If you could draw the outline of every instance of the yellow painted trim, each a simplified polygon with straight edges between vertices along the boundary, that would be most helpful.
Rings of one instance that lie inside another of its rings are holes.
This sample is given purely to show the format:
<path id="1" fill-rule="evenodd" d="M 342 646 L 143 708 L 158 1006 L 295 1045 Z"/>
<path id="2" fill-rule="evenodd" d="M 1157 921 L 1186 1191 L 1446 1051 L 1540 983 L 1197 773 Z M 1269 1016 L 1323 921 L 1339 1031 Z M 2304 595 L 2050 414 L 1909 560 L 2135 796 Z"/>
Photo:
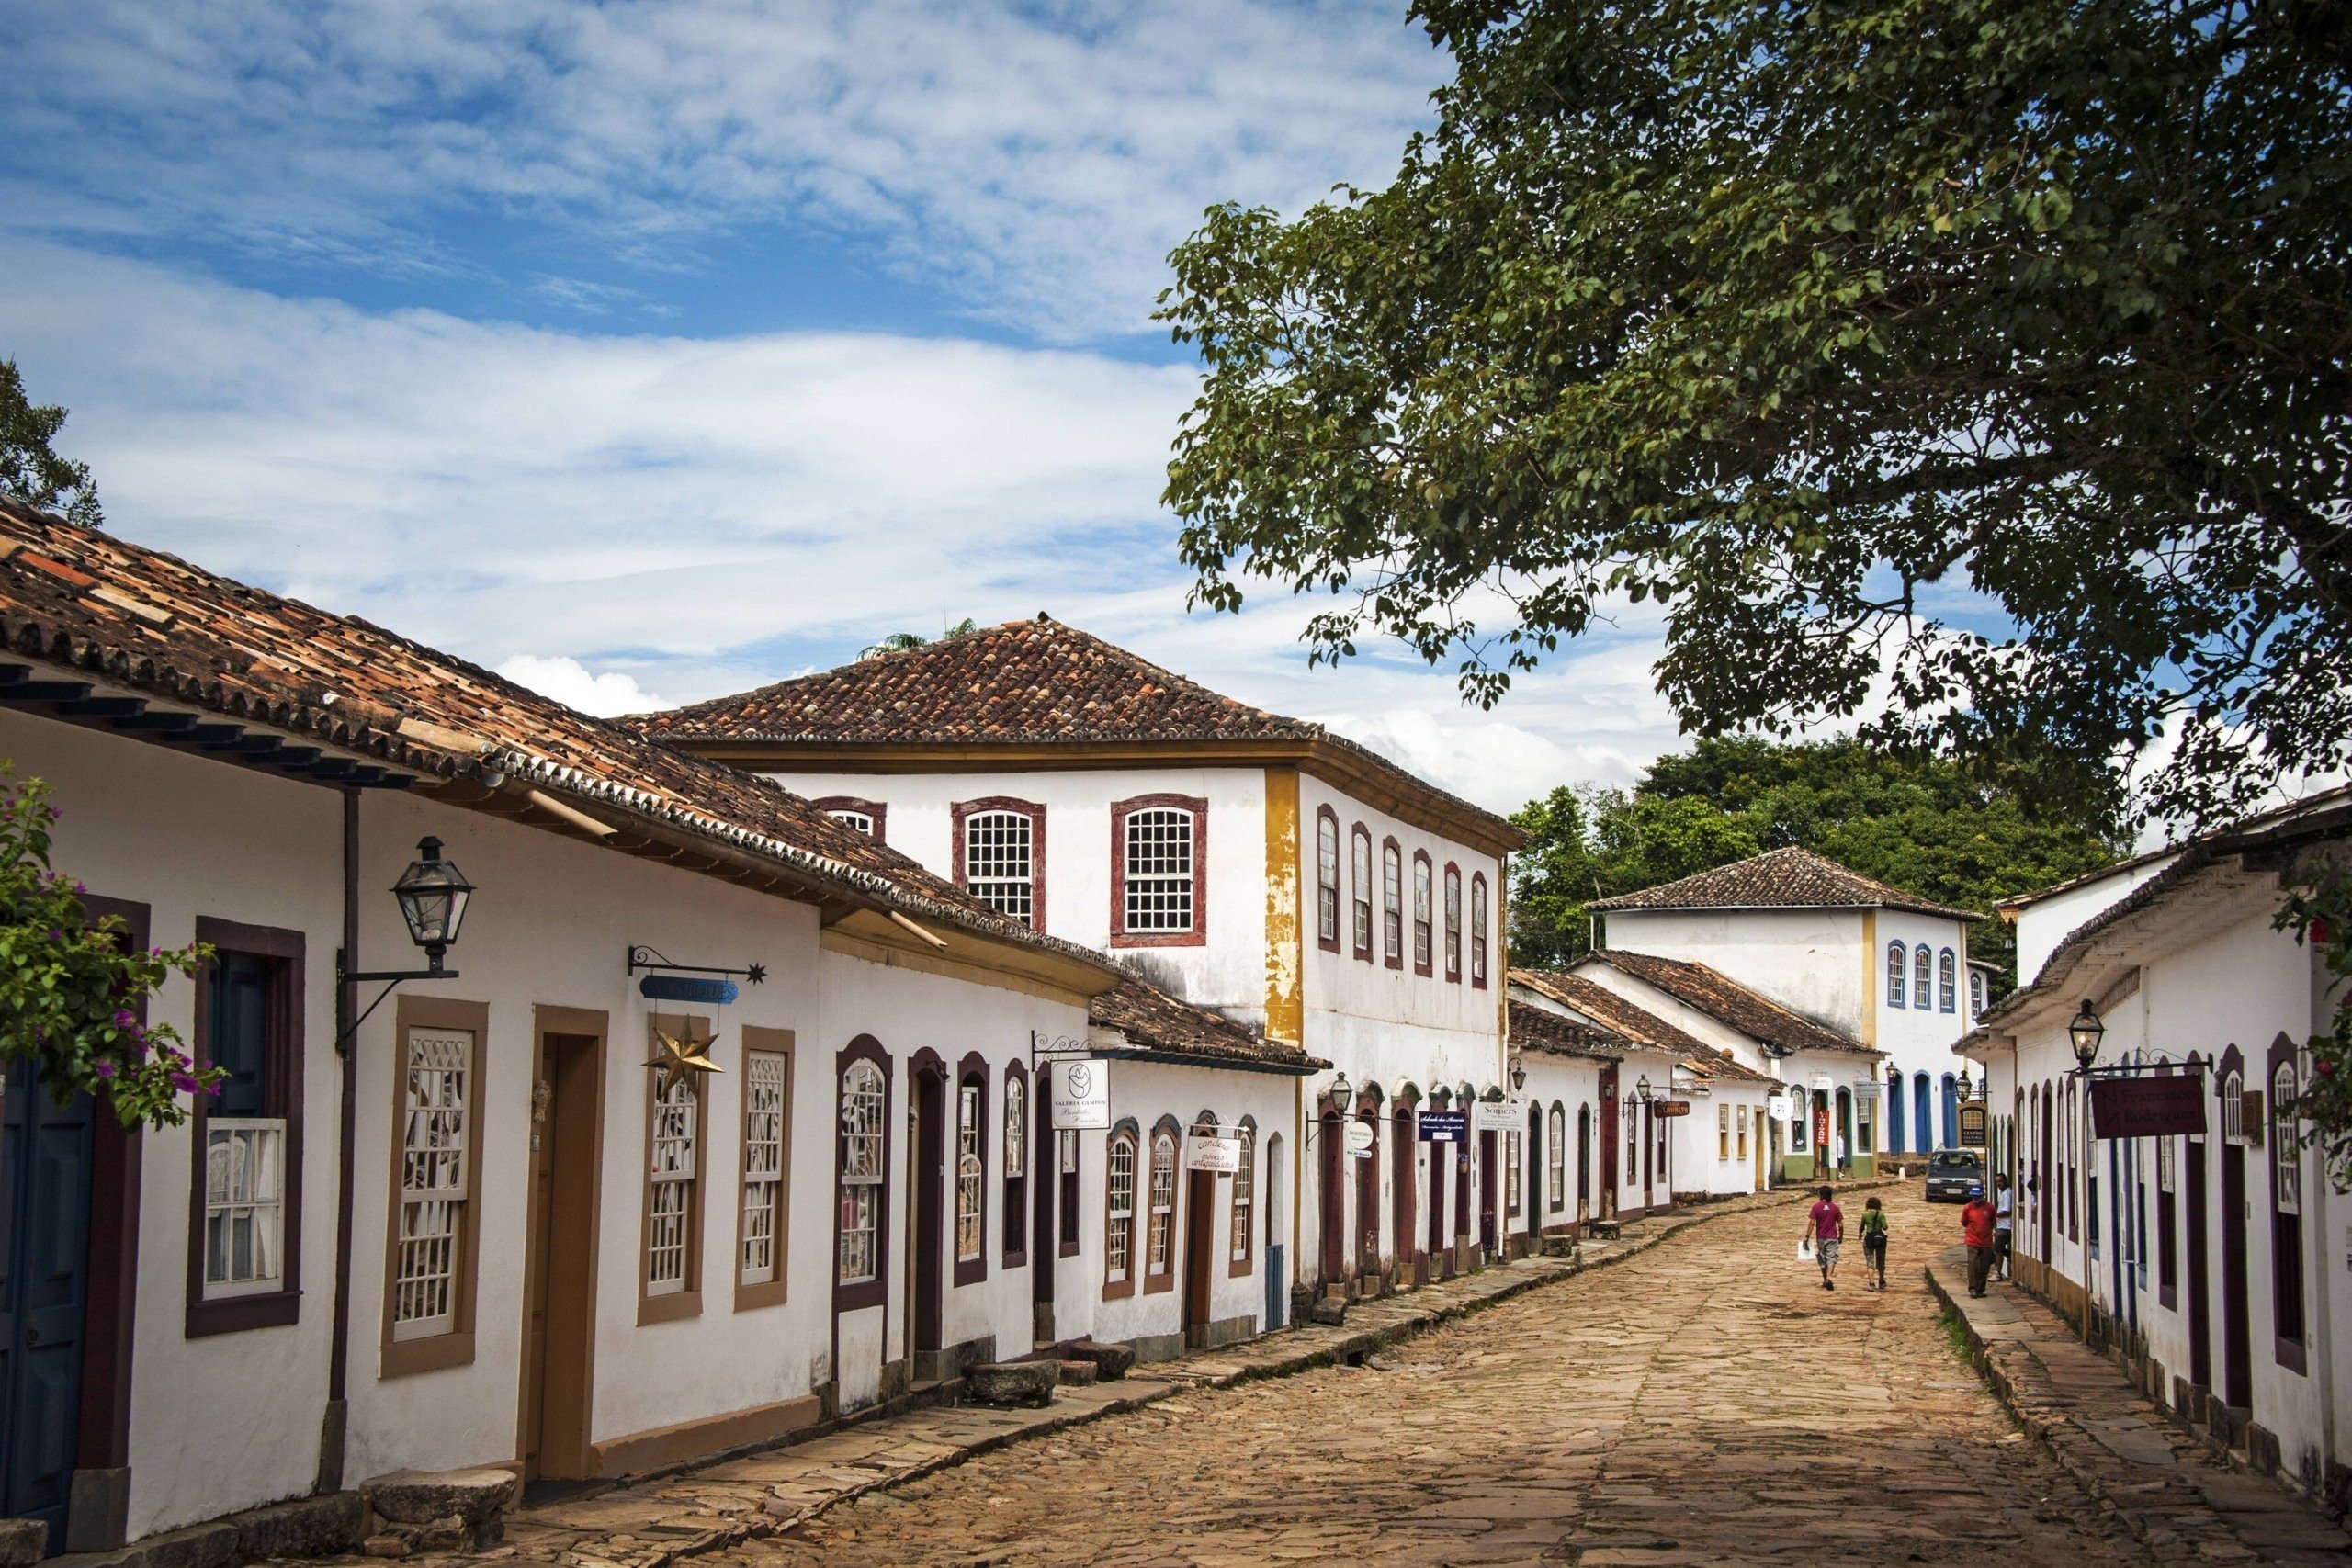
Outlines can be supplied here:
<path id="1" fill-rule="evenodd" d="M 1295 768 L 1269 768 L 1265 773 L 1265 1027 L 1269 1037 L 1295 1043 L 1303 1043 L 1302 855 L 1299 775 Z"/>
<path id="2" fill-rule="evenodd" d="M 1861 1043 L 1875 1050 L 1878 1012 L 1882 1005 L 1883 968 L 1883 955 L 1880 953 L 1877 936 L 1877 910 L 1867 908 L 1861 912 L 1863 942 L 1864 970 L 1860 1036 Z"/>

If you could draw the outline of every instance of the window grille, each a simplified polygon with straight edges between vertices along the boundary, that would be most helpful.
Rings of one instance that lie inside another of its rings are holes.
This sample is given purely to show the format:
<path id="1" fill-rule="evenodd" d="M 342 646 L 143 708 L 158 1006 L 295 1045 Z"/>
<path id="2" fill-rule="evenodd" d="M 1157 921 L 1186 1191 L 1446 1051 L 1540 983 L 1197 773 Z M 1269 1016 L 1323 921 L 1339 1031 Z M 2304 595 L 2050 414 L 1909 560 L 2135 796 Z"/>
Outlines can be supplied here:
<path id="1" fill-rule="evenodd" d="M 1940 951 L 1938 957 L 1938 999 L 1939 1011 L 1949 1013 L 1957 1012 L 1957 964 L 1955 953 L 1948 948 Z"/>
<path id="2" fill-rule="evenodd" d="M 1002 1137 L 1004 1203 L 1003 1235 L 1006 1252 L 1015 1254 L 1025 1253 L 1027 1228 L 1025 1177 L 1028 1169 L 1026 1079 L 1008 1073 L 1004 1088 L 1004 1124 Z"/>
<path id="3" fill-rule="evenodd" d="M 1639 1152 L 1639 1134 L 1637 1117 L 1638 1100 L 1629 1096 L 1623 1102 L 1623 1114 L 1625 1134 L 1625 1167 L 1622 1180 L 1627 1183 L 1635 1182 Z"/>
<path id="4" fill-rule="evenodd" d="M 1471 906 L 1471 962 L 1473 985 L 1484 987 L 1487 979 L 1488 929 L 1487 884 L 1482 874 L 1473 878 Z"/>
<path id="5" fill-rule="evenodd" d="M 870 813 L 854 809 L 841 808 L 830 810 L 829 815 L 838 821 L 870 837 L 875 834 L 875 820 Z"/>
<path id="6" fill-rule="evenodd" d="M 1195 826 L 1192 811 L 1171 807 L 1149 807 L 1131 812 L 1125 818 L 1125 923 L 1129 932 L 1189 932 L 1194 928 L 1193 850 Z"/>
<path id="7" fill-rule="evenodd" d="M 1239 1156 L 1233 1181 L 1229 1260 L 1246 1264 L 1250 1255 L 1251 1221 L 1254 1200 L 1254 1130 L 1244 1126 L 1238 1133 Z"/>
<path id="8" fill-rule="evenodd" d="M 1057 1245 L 1066 1255 L 1078 1249 L 1080 1244 L 1080 1157 L 1078 1134 L 1069 1131 L 1057 1131 L 1058 1179 L 1060 1183 L 1057 1218 L 1058 1233 Z"/>
<path id="9" fill-rule="evenodd" d="M 257 1293 L 282 1288 L 285 1120 L 213 1117 L 207 1121 L 206 1295 L 212 1298 Z"/>
<path id="10" fill-rule="evenodd" d="M 2159 1191 L 2165 1193 L 2177 1192 L 2177 1140 L 2172 1137 L 2163 1137 L 2156 1140 L 2156 1178 Z"/>
<path id="11" fill-rule="evenodd" d="M 1114 1284 L 1129 1279 L 1135 1212 L 1136 1147 L 1132 1136 L 1123 1133 L 1114 1136 L 1109 1145 L 1107 1191 L 1106 1280 Z"/>
<path id="12" fill-rule="evenodd" d="M 1461 976 L 1462 915 L 1462 894 L 1460 872 L 1449 864 L 1444 875 L 1444 976 L 1450 981 L 1459 982 Z"/>
<path id="13" fill-rule="evenodd" d="M 959 1111 L 957 1137 L 956 1241 L 957 1260 L 969 1262 L 981 1257 L 983 1242 L 984 1179 L 981 1118 L 984 1095 L 981 1084 L 967 1080 L 959 1086 Z"/>
<path id="14" fill-rule="evenodd" d="M 393 1290 L 393 1337 L 397 1341 L 454 1331 L 461 1227 L 465 1222 L 469 1124 L 469 1083 L 473 1042 L 470 1032 L 416 1030 L 410 1031 L 403 1109 L 401 1212 Z"/>
<path id="15" fill-rule="evenodd" d="M 1317 816 L 1317 891 L 1318 937 L 1322 942 L 1336 946 L 1340 938 L 1339 833 L 1336 818 L 1325 811 Z"/>
<path id="16" fill-rule="evenodd" d="M 965 821 L 965 862 L 967 888 L 975 898 L 1000 913 L 1024 925 L 1034 925 L 1035 892 L 1032 818 L 1025 813 L 993 810 L 971 814 Z"/>
<path id="17" fill-rule="evenodd" d="M 1750 1107 L 1741 1106 L 1736 1109 L 1735 1122 L 1736 1145 L 1736 1158 L 1743 1162 L 1748 1157 Z"/>
<path id="18" fill-rule="evenodd" d="M 657 1079 L 654 1089 L 650 1213 L 647 1240 L 646 1294 L 654 1296 L 675 1293 L 686 1289 L 693 1191 L 697 1168 L 695 1086 L 693 1075 L 686 1075 L 663 1091 Z"/>
<path id="19" fill-rule="evenodd" d="M 841 1095 L 841 1207 L 838 1259 L 839 1279 L 844 1283 L 867 1282 L 878 1278 L 877 1219 L 884 1172 L 885 1088 L 880 1068 L 869 1060 L 852 1061 L 842 1075 Z"/>
<path id="20" fill-rule="evenodd" d="M 1887 951 L 1887 987 L 1886 1004 L 1891 1008 L 1900 1009 L 1907 1006 L 1906 973 L 1907 951 L 1904 943 L 1897 942 L 1889 944 Z"/>
<path id="21" fill-rule="evenodd" d="M 1507 1213 L 1514 1217 L 1521 1213 L 1522 1205 L 1522 1172 L 1521 1168 L 1522 1148 L 1522 1135 L 1517 1129 L 1506 1133 L 1506 1178 Z"/>
<path id="22" fill-rule="evenodd" d="M 1413 867 L 1413 964 L 1417 972 L 1426 974 L 1430 971 L 1432 960 L 1432 895 L 1430 862 L 1417 854 Z"/>
<path id="23" fill-rule="evenodd" d="M 1930 951 L 1924 943 L 1917 948 L 1914 968 L 1913 1008 L 1923 1010 L 1930 1009 L 1933 1005 L 1932 986 L 1933 957 Z"/>
<path id="24" fill-rule="evenodd" d="M 1149 1274 L 1156 1276 L 1169 1273 L 1171 1262 L 1170 1251 L 1175 1181 L 1175 1147 L 1173 1138 L 1163 1132 L 1154 1136 L 1151 1154 L 1147 1264 Z"/>
<path id="25" fill-rule="evenodd" d="M 777 1255 L 781 1188 L 784 1172 L 786 1091 L 786 1056 L 775 1051 L 745 1052 L 744 1088 L 746 1105 L 743 1135 L 741 1280 L 746 1284 L 772 1283 L 781 1277 L 781 1260 Z"/>
<path id="26" fill-rule="evenodd" d="M 1564 1108 L 1556 1104 L 1548 1112 L 1546 1126 L 1547 1148 L 1548 1207 L 1555 1211 L 1564 1207 L 1566 1200 L 1566 1122 Z"/>
<path id="27" fill-rule="evenodd" d="M 2243 1080 L 2241 1072 L 2232 1071 L 2223 1079 L 2222 1094 L 2222 1123 L 2226 1143 L 2242 1145 L 2245 1142 Z"/>
<path id="28" fill-rule="evenodd" d="M 1728 1160 L 1731 1156 L 1731 1107 L 1727 1104 L 1718 1104 L 1718 1160 Z"/>
<path id="29" fill-rule="evenodd" d="M 1983 972 L 1972 969 L 1969 976 L 1970 1016 L 1972 1020 L 1982 1015 L 1986 1006 L 1986 987 Z"/>
<path id="30" fill-rule="evenodd" d="M 1382 896 L 1384 959 L 1391 966 L 1401 964 L 1403 949 L 1402 880 L 1401 856 L 1397 847 L 1393 842 L 1383 845 L 1382 852 Z"/>
<path id="31" fill-rule="evenodd" d="M 2273 1207 L 2281 1215 L 2299 1215 L 2301 1212 L 2301 1173 L 2300 1145 L 2291 1107 L 2298 1091 L 2298 1078 L 2294 1064 L 2281 1061 L 2273 1076 L 2271 1112 L 2271 1153 L 2273 1164 Z"/>
<path id="32" fill-rule="evenodd" d="M 1357 957 L 1369 959 L 1373 950 L 1372 901 L 1372 865 L 1370 838 L 1363 829 L 1358 828 L 1352 835 L 1351 845 L 1353 903 L 1353 946 Z"/>

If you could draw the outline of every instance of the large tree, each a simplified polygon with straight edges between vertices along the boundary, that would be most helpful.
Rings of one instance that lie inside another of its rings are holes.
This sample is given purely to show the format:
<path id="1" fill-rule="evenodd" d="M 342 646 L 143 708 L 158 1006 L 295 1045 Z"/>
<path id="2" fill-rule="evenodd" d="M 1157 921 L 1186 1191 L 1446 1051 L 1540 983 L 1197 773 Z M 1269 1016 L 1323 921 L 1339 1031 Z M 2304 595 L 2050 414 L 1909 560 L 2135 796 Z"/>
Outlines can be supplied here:
<path id="1" fill-rule="evenodd" d="M 84 526 L 101 527 L 104 519 L 87 465 L 60 457 L 51 444 L 66 421 L 66 410 L 55 405 L 31 405 L 14 361 L 0 360 L 0 491 L 61 514 Z"/>
<path id="2" fill-rule="evenodd" d="M 1631 790 L 1559 787 L 1512 816 L 1531 840 L 1514 858 L 1510 941 L 1513 962 L 1549 964 L 1570 961 L 1590 949 L 1587 904 L 1598 897 L 1643 889 L 1770 849 L 1802 846 L 1918 897 L 1990 915 L 1996 902 L 2108 864 L 2121 846 L 2111 821 L 2062 820 L 2027 812 L 2012 793 L 1987 787 L 1949 760 L 1888 754 L 1849 739 L 1794 745 L 1744 739 L 1714 739 L 1657 760 Z M 1995 964 L 1997 990 L 2014 983 L 2014 941 L 2007 926 L 1995 919 L 1974 929 L 1970 953 Z"/>

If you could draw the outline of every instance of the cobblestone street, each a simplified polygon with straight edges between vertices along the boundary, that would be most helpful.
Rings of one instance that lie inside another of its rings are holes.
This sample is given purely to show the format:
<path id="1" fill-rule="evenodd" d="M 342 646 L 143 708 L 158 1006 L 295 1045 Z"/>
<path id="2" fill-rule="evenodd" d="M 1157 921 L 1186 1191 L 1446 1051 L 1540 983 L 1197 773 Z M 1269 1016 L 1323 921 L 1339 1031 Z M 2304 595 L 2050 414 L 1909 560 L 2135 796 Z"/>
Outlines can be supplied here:
<path id="1" fill-rule="evenodd" d="M 1911 1183 L 1887 1189 L 1895 1238 L 1887 1295 L 1864 1292 L 1858 1247 L 1850 1247 L 1834 1294 L 1794 1258 L 1800 1211 L 1779 1207 L 1714 1219 L 1612 1268 L 1545 1287 L 1385 1352 L 1369 1368 L 1336 1368 L 1228 1389 L 1197 1389 L 1143 1409 L 1003 1449 L 918 1482 L 871 1494 L 807 1522 L 796 1535 L 747 1544 L 719 1560 L 732 1563 L 1172 1562 L 1386 1560 L 1407 1562 L 1715 1562 L 1734 1561 L 2100 1562 L 2156 1560 L 2120 1518 L 2074 1485 L 2044 1449 L 2025 1439 L 1956 1350 L 1921 1280 L 1925 1260 L 1957 1239 L 1956 1210 L 1924 1206 Z"/>

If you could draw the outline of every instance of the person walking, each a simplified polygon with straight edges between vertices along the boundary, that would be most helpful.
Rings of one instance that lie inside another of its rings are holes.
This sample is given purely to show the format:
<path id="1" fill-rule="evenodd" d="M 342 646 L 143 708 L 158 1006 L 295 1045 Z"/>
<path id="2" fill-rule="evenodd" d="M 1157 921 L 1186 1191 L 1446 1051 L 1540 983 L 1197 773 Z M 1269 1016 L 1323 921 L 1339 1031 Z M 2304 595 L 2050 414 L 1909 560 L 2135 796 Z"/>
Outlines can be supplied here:
<path id="1" fill-rule="evenodd" d="M 2002 1176 L 1996 1179 L 1996 1252 L 1995 1264 L 1998 1279 L 2007 1280 L 2010 1277 L 2013 1237 L 2013 1197 L 2009 1177 Z"/>
<path id="2" fill-rule="evenodd" d="M 1886 1264 L 1889 1235 L 1887 1218 L 1879 1198 L 1870 1197 L 1858 1224 L 1864 1253 L 1866 1288 L 1882 1292 L 1886 1289 Z"/>
<path id="3" fill-rule="evenodd" d="M 1815 1258 L 1820 1269 L 1822 1288 L 1826 1291 L 1834 1290 L 1833 1272 L 1838 1262 L 1844 1234 L 1843 1213 L 1834 1201 L 1833 1189 L 1827 1185 L 1818 1189 L 1817 1201 L 1808 1212 L 1806 1237 L 1814 1244 Z"/>
<path id="4" fill-rule="evenodd" d="M 1986 1283 L 1995 1256 L 1996 1213 L 1980 1190 L 1972 1195 L 1961 1216 L 1964 1242 L 1968 1249 L 1967 1270 L 1969 1294 L 1973 1298 L 1986 1295 Z"/>

